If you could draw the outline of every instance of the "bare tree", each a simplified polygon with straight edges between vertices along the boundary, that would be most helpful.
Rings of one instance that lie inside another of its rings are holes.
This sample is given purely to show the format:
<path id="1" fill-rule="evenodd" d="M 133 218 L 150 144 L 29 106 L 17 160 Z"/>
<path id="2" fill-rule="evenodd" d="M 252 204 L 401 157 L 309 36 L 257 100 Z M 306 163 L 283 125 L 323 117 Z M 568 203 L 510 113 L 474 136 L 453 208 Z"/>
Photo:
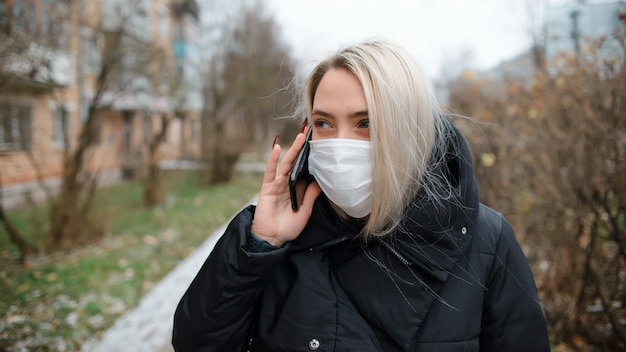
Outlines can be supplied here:
<path id="1" fill-rule="evenodd" d="M 220 23 L 214 27 L 215 39 L 210 45 L 211 51 L 205 89 L 205 103 L 202 120 L 204 142 L 203 153 L 210 170 L 208 180 L 209 184 L 225 182 L 231 179 L 235 165 L 241 153 L 256 145 L 259 141 L 267 139 L 271 129 L 281 129 L 281 124 L 274 121 L 275 116 L 285 116 L 291 97 L 282 90 L 292 73 L 293 65 L 288 48 L 281 40 L 279 28 L 274 19 L 267 13 L 260 1 L 244 6 L 228 21 Z"/>
<path id="2" fill-rule="evenodd" d="M 150 207 L 159 204 L 163 201 L 163 196 L 161 188 L 161 171 L 159 167 L 159 161 L 157 153 L 160 145 L 164 142 L 168 131 L 169 121 L 167 115 L 161 115 L 159 131 L 155 134 L 153 134 L 151 139 L 148 144 L 147 175 L 143 187 L 143 199 L 145 207 Z"/>
<path id="3" fill-rule="evenodd" d="M 526 17 L 528 21 L 528 34 L 531 41 L 531 49 L 533 61 L 535 68 L 541 71 L 545 69 L 545 55 L 546 35 L 545 12 L 548 6 L 547 0 L 525 0 L 526 13 Z"/>
<path id="4" fill-rule="evenodd" d="M 90 236 L 102 235 L 102 229 L 89 222 L 94 192 L 97 178 L 87 166 L 90 149 L 99 141 L 101 124 L 100 113 L 110 108 L 121 95 L 149 95 L 152 87 L 148 63 L 154 60 L 155 52 L 145 31 L 148 30 L 145 3 L 141 1 L 130 3 L 111 1 L 106 4 L 101 20 L 90 26 L 91 41 L 100 44 L 98 48 L 97 68 L 87 112 L 82 123 L 76 147 L 71 149 L 66 149 L 61 186 L 58 194 L 52 202 L 48 245 L 52 247 L 62 247 L 71 246 L 88 240 Z M 86 229 L 92 229 L 93 233 L 87 233 Z"/>

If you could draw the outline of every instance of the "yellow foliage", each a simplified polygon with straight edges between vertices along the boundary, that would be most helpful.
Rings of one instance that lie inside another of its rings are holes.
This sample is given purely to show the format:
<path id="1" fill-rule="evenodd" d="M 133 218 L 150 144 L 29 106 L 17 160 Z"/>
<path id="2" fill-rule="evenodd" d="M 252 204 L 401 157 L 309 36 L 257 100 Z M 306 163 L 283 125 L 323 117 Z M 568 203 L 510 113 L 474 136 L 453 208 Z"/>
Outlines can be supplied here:
<path id="1" fill-rule="evenodd" d="M 481 166 L 487 167 L 491 167 L 495 165 L 496 159 L 496 155 L 493 153 L 481 153 L 480 156 L 480 162 Z"/>

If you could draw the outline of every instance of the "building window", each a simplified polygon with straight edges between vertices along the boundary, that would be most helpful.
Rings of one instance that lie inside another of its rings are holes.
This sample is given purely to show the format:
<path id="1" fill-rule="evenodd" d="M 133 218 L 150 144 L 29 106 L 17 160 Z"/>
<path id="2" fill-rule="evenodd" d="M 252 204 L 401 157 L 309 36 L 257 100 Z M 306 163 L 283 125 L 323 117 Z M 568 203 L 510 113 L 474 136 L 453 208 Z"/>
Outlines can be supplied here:
<path id="1" fill-rule="evenodd" d="M 50 27 L 50 23 L 49 18 L 50 14 L 48 9 L 43 9 L 39 14 L 39 33 L 41 37 L 45 37 L 49 35 L 52 35 L 54 33 L 49 31 Z"/>
<path id="2" fill-rule="evenodd" d="M 159 90 L 161 94 L 168 94 L 169 86 L 169 72 L 167 64 L 164 62 L 162 62 L 158 65 L 160 66 L 159 79 Z"/>
<path id="3" fill-rule="evenodd" d="M 178 22 L 175 24 L 174 33 L 174 39 L 177 40 L 184 40 L 185 36 L 184 35 L 184 30 L 183 26 L 179 23 Z"/>
<path id="4" fill-rule="evenodd" d="M 12 4 L 12 12 L 11 25 L 13 30 L 17 30 L 21 29 L 22 25 L 22 11 L 23 13 L 22 6 L 22 1 L 20 0 L 14 0 Z"/>
<path id="5" fill-rule="evenodd" d="M 5 31 L 9 30 L 8 29 L 8 24 L 7 9 L 7 5 L 6 1 L 1 1 L 0 4 L 0 30 Z"/>
<path id="6" fill-rule="evenodd" d="M 100 44 L 99 46 L 100 41 L 98 36 L 91 31 L 87 29 L 83 29 L 80 36 L 81 38 L 81 43 L 83 59 L 82 60 L 83 68 L 84 72 L 89 73 L 96 73 L 99 68 L 100 62 L 100 50 L 99 52 Z"/>
<path id="7" fill-rule="evenodd" d="M 200 143 L 202 140 L 202 124 L 200 120 L 195 120 L 193 123 L 194 127 L 192 133 L 192 141 L 196 143 Z"/>
<path id="8" fill-rule="evenodd" d="M 144 143 L 148 145 L 151 143 L 153 136 L 153 119 L 151 114 L 147 112 L 143 114 L 143 135 Z"/>
<path id="9" fill-rule="evenodd" d="M 169 33 L 169 13 L 168 8 L 164 6 L 160 8 L 159 19 L 159 29 L 161 37 L 167 37 Z"/>
<path id="10" fill-rule="evenodd" d="M 89 117 L 89 110 L 91 106 L 91 101 L 87 98 L 85 97 L 81 97 L 80 112 L 80 118 L 81 122 L 86 122 Z"/>
<path id="11" fill-rule="evenodd" d="M 184 72 L 184 63 L 181 61 L 183 60 L 177 60 L 177 62 L 175 64 L 175 78 L 176 82 L 183 82 L 185 81 Z"/>
<path id="12" fill-rule="evenodd" d="M 22 5 L 23 7 L 22 2 L 21 0 L 13 0 L 13 2 L 11 5 L 11 19 L 9 25 L 10 28 L 11 26 L 11 30 L 21 30 L 22 28 L 22 12 L 23 14 Z"/>
<path id="13" fill-rule="evenodd" d="M 66 51 L 70 50 L 70 26 L 69 22 L 65 21 L 61 25 L 59 37 L 58 41 L 58 45 L 60 49 Z"/>
<path id="14" fill-rule="evenodd" d="M 53 110 L 53 146 L 55 150 L 63 150 L 67 148 L 66 142 L 69 142 L 69 137 L 70 125 L 69 114 L 67 110 L 62 105 Z"/>
<path id="15" fill-rule="evenodd" d="M 31 106 L 23 104 L 14 104 L 6 102 L 0 102 L 0 152 L 25 150 L 30 150 L 32 129 L 31 128 Z"/>
<path id="16" fill-rule="evenodd" d="M 85 16 L 86 12 L 86 3 L 85 5 L 86 0 L 78 0 L 78 9 L 79 17 L 81 18 L 85 18 L 82 16 Z"/>
<path id="17" fill-rule="evenodd" d="M 26 6 L 25 17 L 25 21 L 26 31 L 30 34 L 35 34 L 37 20 L 36 22 L 36 9 L 34 4 L 29 2 Z"/>

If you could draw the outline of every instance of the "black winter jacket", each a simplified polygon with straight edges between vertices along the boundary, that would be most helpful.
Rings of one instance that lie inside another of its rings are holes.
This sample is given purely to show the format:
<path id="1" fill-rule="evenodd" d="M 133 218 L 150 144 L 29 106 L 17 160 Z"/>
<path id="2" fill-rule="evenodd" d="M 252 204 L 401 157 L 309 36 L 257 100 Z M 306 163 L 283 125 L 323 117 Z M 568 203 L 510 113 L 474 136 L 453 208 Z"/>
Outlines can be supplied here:
<path id="1" fill-rule="evenodd" d="M 457 131 L 452 138 L 446 164 L 441 166 L 440 171 L 455 188 L 457 195 L 435 205 L 426 197 L 418 197 L 407 211 L 403 222 L 393 235 L 363 243 L 357 235 L 361 228 L 340 218 L 322 194 L 316 202 L 310 221 L 297 239 L 272 252 L 250 253 L 247 248 L 255 206 L 248 207 L 234 218 L 181 300 L 174 317 L 173 344 L 177 351 L 543 351 L 549 351 L 546 326 L 531 271 L 510 227 L 501 215 L 479 203 L 468 149 Z"/>

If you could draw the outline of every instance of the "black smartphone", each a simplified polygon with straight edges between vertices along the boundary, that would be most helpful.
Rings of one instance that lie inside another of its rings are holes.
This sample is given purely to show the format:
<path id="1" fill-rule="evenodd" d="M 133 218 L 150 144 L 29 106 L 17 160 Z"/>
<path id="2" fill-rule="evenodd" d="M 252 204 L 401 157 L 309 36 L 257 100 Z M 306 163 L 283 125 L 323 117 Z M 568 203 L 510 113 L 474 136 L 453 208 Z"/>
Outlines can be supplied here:
<path id="1" fill-rule="evenodd" d="M 299 208 L 299 205 L 302 203 L 305 189 L 308 184 L 312 181 L 312 177 L 308 171 L 308 159 L 310 147 L 309 141 L 310 141 L 312 134 L 312 128 L 309 128 L 304 144 L 298 155 L 289 178 L 289 189 L 292 209 L 296 212 Z"/>

